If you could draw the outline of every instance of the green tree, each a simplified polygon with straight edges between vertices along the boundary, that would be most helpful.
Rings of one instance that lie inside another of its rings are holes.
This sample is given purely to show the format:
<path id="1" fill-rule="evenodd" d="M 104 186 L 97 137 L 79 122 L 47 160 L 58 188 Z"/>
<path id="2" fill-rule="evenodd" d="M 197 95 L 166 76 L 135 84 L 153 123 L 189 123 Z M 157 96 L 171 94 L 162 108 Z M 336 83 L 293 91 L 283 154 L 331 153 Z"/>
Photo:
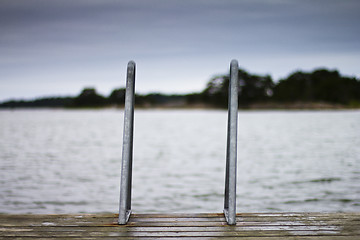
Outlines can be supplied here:
<path id="1" fill-rule="evenodd" d="M 113 90 L 108 98 L 109 103 L 112 104 L 122 105 L 125 104 L 125 95 L 126 89 L 124 88 L 118 88 L 120 89 L 115 89 Z"/>
<path id="2" fill-rule="evenodd" d="M 303 101 L 309 101 L 313 100 L 313 90 L 310 74 L 304 73 L 299 71 L 290 75 L 288 78 L 280 80 L 274 89 L 273 99 L 284 102 Z"/>
<path id="3" fill-rule="evenodd" d="M 105 97 L 102 96 L 98 94 L 94 88 L 86 88 L 82 90 L 81 94 L 74 99 L 73 106 L 78 107 L 98 107 L 106 105 L 107 102 Z"/>
<path id="4" fill-rule="evenodd" d="M 299 72 L 295 72 L 285 79 L 280 80 L 278 84 L 275 86 L 273 98 L 278 101 L 287 102 L 302 101 L 306 102 L 315 101 L 322 101 L 331 103 L 348 104 L 355 101 L 355 102 L 360 101 L 360 81 L 354 78 L 342 77 L 337 70 L 332 71 L 325 69 L 317 69 L 310 73 Z"/>
<path id="5" fill-rule="evenodd" d="M 270 100 L 273 93 L 274 83 L 272 79 L 269 75 L 263 76 L 249 74 L 245 70 L 239 69 L 238 75 L 239 87 L 239 106 L 246 106 L 251 103 L 262 101 L 266 101 Z M 202 93 L 204 101 L 212 104 L 219 107 L 227 108 L 228 95 L 229 79 L 229 75 L 224 75 L 220 76 L 217 76 L 209 81 L 206 88 Z"/>

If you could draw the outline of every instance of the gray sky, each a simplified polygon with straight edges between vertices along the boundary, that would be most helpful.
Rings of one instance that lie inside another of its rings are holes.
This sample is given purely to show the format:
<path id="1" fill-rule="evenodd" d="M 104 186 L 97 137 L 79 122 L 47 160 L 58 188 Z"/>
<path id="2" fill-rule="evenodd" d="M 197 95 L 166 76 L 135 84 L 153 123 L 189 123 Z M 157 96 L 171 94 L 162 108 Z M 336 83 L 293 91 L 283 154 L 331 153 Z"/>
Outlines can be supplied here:
<path id="1" fill-rule="evenodd" d="M 136 90 L 141 94 L 156 91 L 166 93 L 183 93 L 203 90 L 212 76 L 227 73 L 231 59 L 237 59 L 241 67 L 254 74 L 270 74 L 275 81 L 296 70 L 309 71 L 319 67 L 337 69 L 344 75 L 360 77 L 360 1 L 355 0 L 186 0 L 23 0 L 0 0 L 0 100 L 62 95 L 77 95 L 85 87 L 95 87 L 101 94 L 108 95 L 113 88 L 124 87 L 127 61 L 134 60 L 137 64 Z"/>

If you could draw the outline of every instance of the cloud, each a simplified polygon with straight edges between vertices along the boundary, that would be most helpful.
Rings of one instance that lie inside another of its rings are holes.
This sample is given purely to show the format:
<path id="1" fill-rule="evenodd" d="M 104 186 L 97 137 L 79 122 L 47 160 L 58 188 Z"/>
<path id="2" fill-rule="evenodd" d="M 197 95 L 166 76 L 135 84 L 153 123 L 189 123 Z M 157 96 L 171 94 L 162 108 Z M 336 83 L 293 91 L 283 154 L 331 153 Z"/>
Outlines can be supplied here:
<path id="1" fill-rule="evenodd" d="M 115 81 L 112 77 L 124 74 L 127 61 L 133 59 L 139 63 L 139 77 L 146 79 L 139 88 L 143 92 L 157 89 L 168 92 L 191 90 L 199 90 L 213 74 L 226 71 L 229 60 L 236 58 L 251 70 L 269 73 L 276 77 L 293 70 L 288 67 L 315 66 L 324 64 L 335 65 L 359 76 L 358 68 L 344 57 L 340 57 L 336 60 L 335 56 L 346 56 L 353 61 L 358 60 L 360 45 L 360 31 L 357 25 L 360 20 L 360 1 L 343 1 L 328 0 L 276 1 L 252 0 L 241 1 L 229 0 L 177 0 L 173 1 L 153 0 L 114 1 L 70 0 L 53 1 L 39 0 L 3 0 L 0 6 L 0 81 L 2 86 L 15 86 L 20 83 L 33 85 L 42 84 L 48 79 L 54 85 L 69 84 L 64 89 L 74 89 L 87 82 L 100 87 L 106 85 L 103 91 L 110 88 Z M 11 88 L 0 93 L 0 99 L 19 95 Z M 47 89 L 50 95 L 54 87 Z M 34 90 L 31 94 L 41 94 Z"/>

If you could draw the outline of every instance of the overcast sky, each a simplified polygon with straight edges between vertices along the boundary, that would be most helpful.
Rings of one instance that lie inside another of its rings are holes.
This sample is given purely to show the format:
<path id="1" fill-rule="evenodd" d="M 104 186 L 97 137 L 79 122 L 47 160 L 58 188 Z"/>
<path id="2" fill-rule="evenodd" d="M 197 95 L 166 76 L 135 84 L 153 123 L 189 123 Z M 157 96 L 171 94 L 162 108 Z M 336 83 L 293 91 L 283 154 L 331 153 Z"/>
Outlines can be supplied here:
<path id="1" fill-rule="evenodd" d="M 113 88 L 124 87 L 127 61 L 134 60 L 137 66 L 136 91 L 140 93 L 156 92 L 171 93 L 182 93 L 202 90 L 214 75 L 227 73 L 231 59 L 237 59 L 241 67 L 251 73 L 260 74 L 270 74 L 275 81 L 296 70 L 309 71 L 319 67 L 338 69 L 343 75 L 360 77 L 360 1 L 356 0 L 188 0 L 8 0 L 0 0 L 0 100 L 51 96 L 78 95 L 84 87 L 95 87 L 99 93 L 107 96 Z"/>

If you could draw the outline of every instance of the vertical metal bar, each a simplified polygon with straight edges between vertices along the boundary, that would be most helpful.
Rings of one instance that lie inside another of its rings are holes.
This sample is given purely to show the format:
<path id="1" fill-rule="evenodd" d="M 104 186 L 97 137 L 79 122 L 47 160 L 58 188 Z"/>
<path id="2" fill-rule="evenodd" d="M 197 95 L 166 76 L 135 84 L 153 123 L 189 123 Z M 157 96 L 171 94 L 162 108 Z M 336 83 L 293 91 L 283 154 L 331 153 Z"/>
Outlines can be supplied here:
<path id="1" fill-rule="evenodd" d="M 119 215 L 118 224 L 125 224 L 127 223 L 131 213 L 131 197 L 132 175 L 133 139 L 134 112 L 135 88 L 135 62 L 131 61 L 128 63 L 127 70 L 126 91 L 125 98 L 124 121 L 123 139 L 122 160 L 121 174 L 120 193 Z"/>
<path id="2" fill-rule="evenodd" d="M 228 105 L 228 119 L 227 140 L 226 163 L 225 189 L 224 206 L 224 213 L 226 220 L 229 225 L 236 225 L 236 185 L 237 163 L 237 138 L 238 104 L 238 63 L 236 60 L 232 60 L 230 66 L 229 94 Z"/>

